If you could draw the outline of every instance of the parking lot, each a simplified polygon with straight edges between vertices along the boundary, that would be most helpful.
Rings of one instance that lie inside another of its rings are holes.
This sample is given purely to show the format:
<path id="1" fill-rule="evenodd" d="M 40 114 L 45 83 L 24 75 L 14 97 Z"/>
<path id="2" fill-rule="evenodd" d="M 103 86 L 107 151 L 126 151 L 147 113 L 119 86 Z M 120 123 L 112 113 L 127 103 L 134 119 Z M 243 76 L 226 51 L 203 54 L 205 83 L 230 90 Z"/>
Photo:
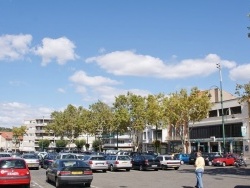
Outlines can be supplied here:
<path id="1" fill-rule="evenodd" d="M 190 188 L 194 187 L 196 179 L 195 180 L 194 167 L 191 165 L 182 165 L 179 170 L 175 170 L 143 171 L 132 170 L 128 172 L 122 170 L 113 172 L 108 171 L 107 173 L 99 172 L 94 172 L 94 179 L 91 186 L 93 188 L 167 188 L 165 187 L 174 188 Z M 232 166 L 226 167 L 214 167 L 206 166 L 205 172 L 203 178 L 205 188 L 250 188 L 250 170 L 249 166 L 246 168 L 237 168 Z M 31 170 L 32 180 L 32 188 L 54 188 L 55 186 L 46 182 L 45 181 L 45 172 L 44 168 L 39 170 Z M 64 186 L 72 188 L 75 186 Z"/>

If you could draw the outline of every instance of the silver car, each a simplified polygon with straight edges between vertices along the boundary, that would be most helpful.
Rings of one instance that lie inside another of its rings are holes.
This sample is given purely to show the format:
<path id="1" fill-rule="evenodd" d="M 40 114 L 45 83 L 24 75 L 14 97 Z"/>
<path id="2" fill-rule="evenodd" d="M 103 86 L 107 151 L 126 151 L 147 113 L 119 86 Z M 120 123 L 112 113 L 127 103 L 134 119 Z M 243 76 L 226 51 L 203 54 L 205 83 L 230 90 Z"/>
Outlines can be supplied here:
<path id="1" fill-rule="evenodd" d="M 126 171 L 130 171 L 132 169 L 132 165 L 130 157 L 127 155 L 108 155 L 106 158 L 106 159 L 108 163 L 108 168 L 110 171 L 114 171 L 120 169 L 125 169 Z"/>
<path id="2" fill-rule="evenodd" d="M 104 156 L 100 155 L 86 155 L 83 157 L 83 161 L 87 163 L 89 165 L 92 170 L 92 171 L 101 170 L 104 172 L 106 172 L 108 169 L 108 164 Z"/>
<path id="3" fill-rule="evenodd" d="M 40 163 L 39 156 L 35 154 L 23 154 L 22 157 L 25 161 L 27 164 L 29 168 L 34 168 L 38 170 L 39 170 Z"/>

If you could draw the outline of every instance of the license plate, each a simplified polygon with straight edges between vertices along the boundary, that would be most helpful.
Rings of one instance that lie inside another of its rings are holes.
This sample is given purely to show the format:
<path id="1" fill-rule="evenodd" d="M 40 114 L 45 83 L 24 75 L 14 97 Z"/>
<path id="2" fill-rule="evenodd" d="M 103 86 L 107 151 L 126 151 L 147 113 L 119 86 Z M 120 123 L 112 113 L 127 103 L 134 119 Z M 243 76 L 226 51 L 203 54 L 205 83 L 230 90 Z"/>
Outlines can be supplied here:
<path id="1" fill-rule="evenodd" d="M 84 173 L 81 171 L 75 171 L 77 172 L 72 172 L 73 175 L 80 174 Z"/>
<path id="2" fill-rule="evenodd" d="M 95 163 L 98 165 L 104 165 L 104 163 Z"/>
<path id="3" fill-rule="evenodd" d="M 152 165 L 152 167 L 157 167 L 157 165 Z"/>

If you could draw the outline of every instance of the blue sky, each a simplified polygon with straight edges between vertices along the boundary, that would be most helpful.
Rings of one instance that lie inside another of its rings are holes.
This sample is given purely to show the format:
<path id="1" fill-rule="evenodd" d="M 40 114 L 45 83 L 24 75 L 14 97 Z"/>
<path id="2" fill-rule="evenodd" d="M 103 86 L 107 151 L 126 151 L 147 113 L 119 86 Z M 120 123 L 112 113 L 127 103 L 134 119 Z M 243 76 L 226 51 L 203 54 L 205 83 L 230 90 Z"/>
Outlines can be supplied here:
<path id="1" fill-rule="evenodd" d="M 216 67 L 216 63 L 220 63 L 222 69 L 223 89 L 234 94 L 236 83 L 244 84 L 250 82 L 250 40 L 247 36 L 250 20 L 248 16 L 250 10 L 249 1 L 209 0 L 205 1 L 193 0 L 188 1 L 144 0 L 51 0 L 1 0 L 0 5 L 0 87 L 1 91 L 0 104 L 0 127 L 21 126 L 24 120 L 38 118 L 49 117 L 52 111 L 64 109 L 68 104 L 87 107 L 99 100 L 111 105 L 115 97 L 128 91 L 141 95 L 164 93 L 167 94 L 178 91 L 183 88 L 188 90 L 194 86 L 204 90 L 220 84 L 219 71 Z"/>

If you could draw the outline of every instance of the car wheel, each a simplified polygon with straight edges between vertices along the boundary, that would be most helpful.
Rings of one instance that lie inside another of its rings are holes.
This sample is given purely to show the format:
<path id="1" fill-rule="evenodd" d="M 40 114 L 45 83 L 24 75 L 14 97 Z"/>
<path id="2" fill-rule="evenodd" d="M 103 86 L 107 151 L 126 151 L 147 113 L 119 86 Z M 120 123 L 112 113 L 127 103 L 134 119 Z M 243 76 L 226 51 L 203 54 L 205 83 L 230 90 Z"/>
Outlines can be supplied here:
<path id="1" fill-rule="evenodd" d="M 139 167 L 140 172 L 141 171 L 143 171 L 143 166 L 141 164 Z"/>
<path id="2" fill-rule="evenodd" d="M 55 182 L 56 186 L 56 188 L 60 188 L 60 184 L 58 179 L 56 178 Z"/>
<path id="3" fill-rule="evenodd" d="M 158 167 L 157 169 L 154 169 L 154 171 L 158 171 Z"/>
<path id="4" fill-rule="evenodd" d="M 39 170 L 39 167 L 37 167 L 36 170 Z"/>
<path id="5" fill-rule="evenodd" d="M 106 173 L 106 169 L 102 171 L 104 172 L 105 173 Z"/>
<path id="6" fill-rule="evenodd" d="M 173 168 L 176 170 L 177 170 L 180 168 L 178 167 Z"/>
<path id="7" fill-rule="evenodd" d="M 91 183 L 85 183 L 85 187 L 91 187 Z"/>
<path id="8" fill-rule="evenodd" d="M 161 169 L 164 170 L 166 169 L 164 165 L 161 165 Z"/>
<path id="9" fill-rule="evenodd" d="M 30 184 L 26 184 L 28 185 L 21 186 L 24 188 L 30 188 Z"/>
<path id="10" fill-rule="evenodd" d="M 46 182 L 49 183 L 50 183 L 50 181 L 47 174 L 46 175 Z"/>
<path id="11" fill-rule="evenodd" d="M 130 169 L 126 169 L 126 171 L 130 171 Z"/>
<path id="12" fill-rule="evenodd" d="M 225 167 L 226 165 L 225 161 L 224 163 L 223 161 L 222 166 Z"/>
<path id="13" fill-rule="evenodd" d="M 114 169 L 113 165 L 110 165 L 110 171 L 112 171 L 113 173 Z"/>

